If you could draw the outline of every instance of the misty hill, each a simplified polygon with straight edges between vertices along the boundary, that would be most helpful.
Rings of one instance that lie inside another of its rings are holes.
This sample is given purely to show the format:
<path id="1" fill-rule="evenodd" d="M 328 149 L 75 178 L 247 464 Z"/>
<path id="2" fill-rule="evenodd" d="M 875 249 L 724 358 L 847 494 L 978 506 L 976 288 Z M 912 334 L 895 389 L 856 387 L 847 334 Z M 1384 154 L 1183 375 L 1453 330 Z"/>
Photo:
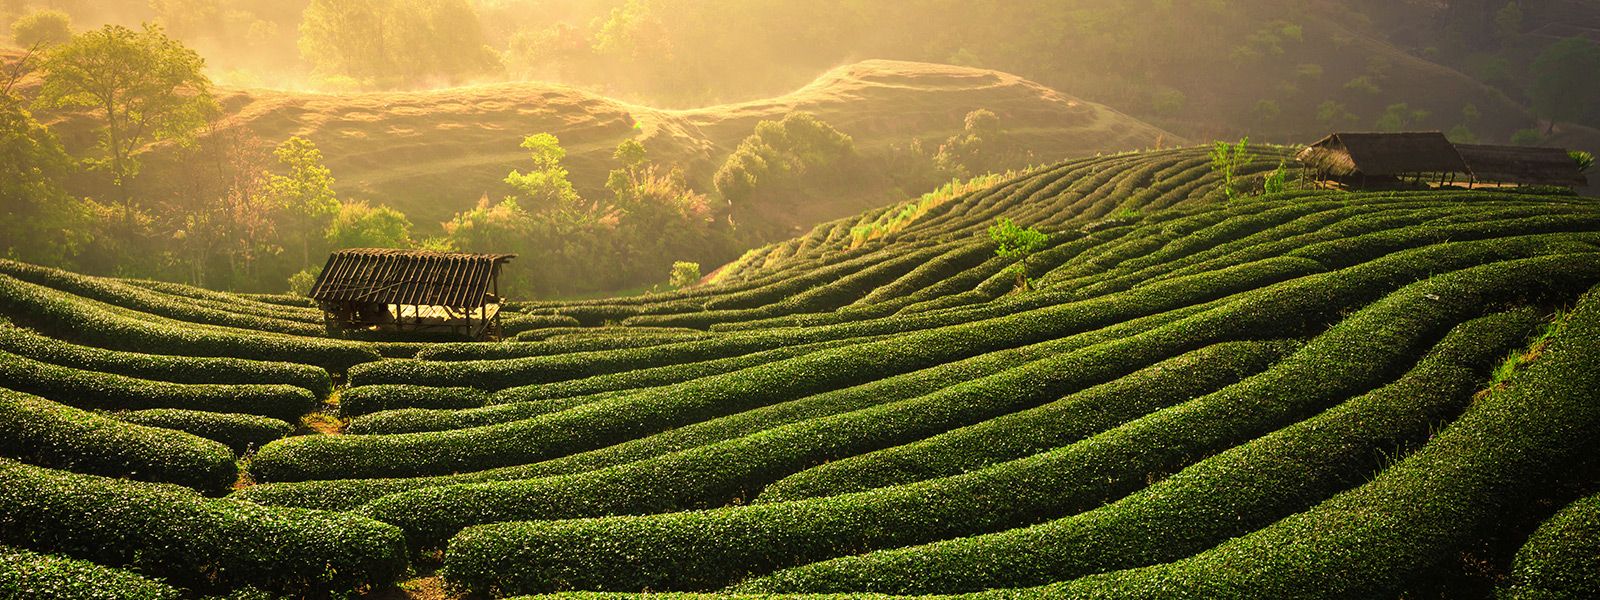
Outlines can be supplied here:
<path id="1" fill-rule="evenodd" d="M 709 189 L 711 174 L 761 120 L 776 120 L 793 111 L 809 112 L 854 138 L 864 173 L 886 168 L 893 155 L 918 138 L 934 144 L 961 130 L 966 113 L 983 108 L 995 112 L 1009 141 L 1041 163 L 1065 157 L 1152 147 L 1182 139 L 1107 107 L 1082 100 L 1014 75 L 989 70 L 896 61 L 867 61 L 830 70 L 804 88 L 774 98 L 689 110 L 665 110 L 632 104 L 569 87 L 539 83 L 506 83 L 420 92 L 324 94 L 255 90 L 223 90 L 220 97 L 226 112 L 218 130 L 245 129 L 264 141 L 303 135 L 322 149 L 343 197 L 365 198 L 399 208 L 425 231 L 486 195 L 495 199 L 509 191 L 501 180 L 527 158 L 519 144 L 525 135 L 542 132 L 556 133 L 567 151 L 574 184 L 585 194 L 601 192 L 617 143 L 628 138 L 641 139 L 654 161 L 684 166 L 698 189 Z M 895 190 L 894 173 L 879 173 L 851 194 L 826 196 L 779 207 L 756 207 L 755 217 L 790 231 L 893 202 L 927 189 Z M 158 186 L 174 166 L 155 154 L 143 180 Z"/>

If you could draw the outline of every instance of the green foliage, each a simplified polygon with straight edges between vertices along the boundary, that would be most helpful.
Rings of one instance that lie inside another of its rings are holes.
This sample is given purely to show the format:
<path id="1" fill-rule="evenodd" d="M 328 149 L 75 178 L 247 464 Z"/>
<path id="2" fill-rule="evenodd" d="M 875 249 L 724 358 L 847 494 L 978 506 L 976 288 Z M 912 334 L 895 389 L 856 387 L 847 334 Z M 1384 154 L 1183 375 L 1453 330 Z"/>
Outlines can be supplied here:
<path id="1" fill-rule="evenodd" d="M 673 265 L 669 280 L 670 285 L 678 289 L 683 289 L 696 285 L 701 278 L 701 271 L 699 263 L 684 261 L 676 261 Z"/>
<path id="2" fill-rule="evenodd" d="M 266 184 L 265 194 L 269 203 L 281 212 L 291 231 L 297 232 L 301 252 L 299 267 L 311 266 L 311 250 L 313 242 L 321 242 L 320 233 L 328 229 L 330 221 L 340 213 L 341 206 L 332 187 L 335 182 L 330 170 L 324 165 L 321 151 L 309 140 L 297 136 L 280 143 L 274 151 L 274 155 L 286 173 L 270 175 Z"/>
<path id="3" fill-rule="evenodd" d="M 940 145 L 933 158 L 935 165 L 942 175 L 955 179 L 969 179 L 1006 168 L 1016 161 L 1018 153 L 1014 143 L 1007 138 L 1001 128 L 999 116 L 986 109 L 978 109 L 968 113 L 964 118 L 962 132 L 950 137 Z"/>
<path id="4" fill-rule="evenodd" d="M 71 171 L 71 160 L 54 134 L 36 120 L 19 99 L 0 92 L 0 156 L 5 157 L 0 162 L 0 255 L 35 262 L 67 265 L 94 236 L 95 208 L 92 203 L 72 197 L 63 189 L 63 182 Z"/>
<path id="5" fill-rule="evenodd" d="M 715 189 L 728 201 L 736 205 L 749 203 L 771 190 L 776 190 L 808 177 L 821 177 L 842 167 L 848 157 L 854 153 L 853 139 L 809 113 L 796 112 L 786 115 L 781 121 L 763 121 L 757 124 L 755 132 L 744 140 L 725 161 L 714 176 Z"/>
<path id="6" fill-rule="evenodd" d="M 555 134 L 541 133 L 525 137 L 521 147 L 530 151 L 530 155 L 534 168 L 526 174 L 515 169 L 506 176 L 505 182 L 522 194 L 518 201 L 519 205 L 533 212 L 573 207 L 581 200 L 568 178 L 570 172 L 560 164 L 567 154 Z"/>
<path id="7" fill-rule="evenodd" d="M 291 595 L 343 592 L 393 583 L 408 570 L 406 550 L 398 529 L 350 514 L 264 507 L 228 499 L 208 499 L 190 489 L 66 473 L 0 459 L 0 543 L 23 544 L 42 551 L 62 552 L 101 564 L 132 569 L 181 585 L 238 587 L 246 584 Z"/>
<path id="8" fill-rule="evenodd" d="M 1235 178 L 1242 167 L 1254 158 L 1248 150 L 1248 137 L 1244 137 L 1236 144 L 1219 141 L 1214 143 L 1209 155 L 1211 170 L 1221 178 L 1222 188 L 1228 200 L 1233 201 L 1239 193 L 1235 188 Z"/>
<path id="9" fill-rule="evenodd" d="M 236 412 L 294 419 L 309 411 L 317 404 L 308 390 L 286 385 L 237 385 L 181 384 L 145 380 L 114 374 L 63 367 L 0 351 L 0 387 L 36 394 L 69 405 L 88 408 L 119 410 L 132 410 L 152 408 L 177 408 L 218 412 Z"/>
<path id="10" fill-rule="evenodd" d="M 92 474 L 182 485 L 213 494 L 223 493 L 235 482 L 238 472 L 233 453 L 221 444 L 179 432 L 130 424 L 31 395 L 0 388 L 0 413 L 7 425 L 0 433 L 0 455 L 40 465 Z"/>
<path id="11" fill-rule="evenodd" d="M 1028 265 L 1029 258 L 1036 252 L 1045 248 L 1048 244 L 1048 236 L 1033 227 L 1021 228 L 1009 218 L 997 218 L 996 223 L 988 228 L 989 239 L 996 244 L 995 254 L 1004 259 L 1014 259 L 1017 279 L 1017 288 L 1029 292 L 1033 288 Z"/>
<path id="12" fill-rule="evenodd" d="M 1537 129 L 1530 128 L 1519 130 L 1513 133 L 1510 139 L 1512 144 L 1517 145 L 1538 145 L 1543 143 L 1545 139 L 1545 134 Z"/>
<path id="13" fill-rule="evenodd" d="M 108 172 L 121 197 L 124 224 L 133 221 L 132 197 L 128 186 L 139 171 L 138 153 L 150 142 L 170 140 L 186 145 L 219 108 L 211 93 L 211 82 L 203 73 L 205 62 L 198 54 L 165 34 L 159 26 L 148 26 L 137 32 L 121 26 L 111 25 L 76 35 L 70 42 L 51 48 L 41 67 L 45 75 L 36 103 L 49 108 L 80 108 L 90 110 L 99 120 L 98 145 L 99 155 L 90 159 L 88 164 Z"/>
<path id="14" fill-rule="evenodd" d="M 1573 502 L 1541 524 L 1516 555 L 1511 575 L 1501 588 L 1499 596 L 1511 600 L 1538 600 L 1600 596 L 1600 575 L 1593 567 L 1594 557 L 1600 556 L 1600 495 L 1592 495 Z"/>
<path id="15" fill-rule="evenodd" d="M 288 293 L 301 297 L 309 296 L 321 271 L 320 267 L 308 267 L 297 272 L 288 279 Z"/>
<path id="16" fill-rule="evenodd" d="M 1578 36 L 1553 43 L 1540 54 L 1530 67 L 1533 81 L 1528 91 L 1534 112 L 1550 121 L 1550 131 L 1556 122 L 1576 122 L 1591 116 L 1600 108 L 1600 80 L 1592 75 L 1600 70 L 1600 44 Z"/>
<path id="17" fill-rule="evenodd" d="M 1326 100 L 1317 107 L 1317 120 L 1328 128 L 1338 128 L 1356 121 L 1360 118 L 1350 112 L 1345 105 L 1333 100 Z"/>
<path id="18" fill-rule="evenodd" d="M 1446 137 L 1452 142 L 1458 144 L 1472 144 L 1480 141 L 1476 133 L 1466 124 L 1458 124 L 1446 133 Z"/>
<path id="19" fill-rule="evenodd" d="M 210 412 L 178 409 L 150 409 L 117 413 L 113 416 L 120 421 L 141 425 L 179 431 L 223 443 L 235 453 L 243 455 L 270 442 L 290 435 L 296 429 L 288 422 L 280 419 L 246 414 Z M 225 484 L 233 484 L 231 477 Z"/>
<path id="20" fill-rule="evenodd" d="M 374 207 L 363 201 L 357 201 L 340 204 L 327 229 L 326 238 L 331 249 L 358 248 L 405 248 L 411 245 L 410 232 L 412 224 L 402 212 L 387 206 Z"/>
<path id="21" fill-rule="evenodd" d="M 102 566 L 91 562 L 44 554 L 7 546 L 0 546 L 0 591 L 18 598 L 28 598 L 36 600 L 178 600 L 185 597 L 180 591 L 159 581 L 131 572 Z"/>
<path id="22" fill-rule="evenodd" d="M 17 45 L 26 48 L 45 48 L 65 43 L 72 39 L 70 15 L 57 10 L 38 10 L 17 19 L 11 26 L 12 39 Z"/>
<path id="23" fill-rule="evenodd" d="M 1580 173 L 1586 173 L 1594 169 L 1595 163 L 1595 157 L 1590 152 L 1574 150 L 1569 152 L 1569 156 L 1571 157 Z"/>
<path id="24" fill-rule="evenodd" d="M 1407 103 L 1398 103 L 1389 105 L 1376 121 L 1375 126 L 1379 131 L 1392 132 L 1400 132 L 1415 128 L 1431 115 L 1430 111 L 1419 109 L 1412 109 Z"/>
<path id="25" fill-rule="evenodd" d="M 1285 192 L 1289 189 L 1288 178 L 1289 176 L 1286 161 L 1280 161 L 1278 167 L 1265 178 L 1263 190 L 1265 194 L 1277 194 Z"/>

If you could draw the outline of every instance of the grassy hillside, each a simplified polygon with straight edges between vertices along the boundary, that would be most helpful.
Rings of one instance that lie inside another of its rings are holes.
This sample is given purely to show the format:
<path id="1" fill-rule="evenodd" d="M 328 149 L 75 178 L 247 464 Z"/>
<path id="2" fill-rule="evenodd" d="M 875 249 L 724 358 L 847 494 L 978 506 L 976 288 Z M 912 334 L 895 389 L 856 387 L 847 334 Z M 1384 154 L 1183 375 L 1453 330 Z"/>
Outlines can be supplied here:
<path id="1" fill-rule="evenodd" d="M 799 90 L 773 98 L 690 110 L 664 110 L 627 103 L 575 88 L 543 83 L 507 83 L 419 92 L 327 94 L 235 89 L 219 91 L 225 114 L 209 137 L 220 140 L 244 133 L 272 143 L 298 135 L 314 142 L 327 158 L 341 196 L 394 206 L 410 217 L 423 235 L 437 231 L 438 224 L 487 196 L 494 200 L 514 191 L 502 181 L 513 168 L 526 168 L 527 152 L 519 147 L 524 136 L 544 132 L 557 134 L 566 150 L 574 184 L 588 197 L 605 197 L 605 175 L 619 166 L 611 155 L 621 140 L 641 140 L 655 163 L 683 166 L 697 189 L 711 191 L 711 175 L 761 120 L 777 120 L 794 111 L 810 112 L 854 138 L 864 173 L 877 173 L 849 194 L 827 194 L 781 207 L 747 207 L 737 216 L 785 236 L 812 225 L 897 201 L 920 189 L 898 190 L 888 167 L 916 139 L 936 145 L 962 129 L 964 115 L 979 108 L 993 111 L 1011 142 L 1041 163 L 1067 156 L 1131 150 L 1181 142 L 1179 138 L 1109 108 L 1084 101 L 1007 73 L 942 65 L 888 61 L 869 61 L 835 68 Z M 152 155 L 140 180 L 150 197 L 160 197 L 186 180 L 172 148 L 162 148 Z M 84 130 L 67 121 L 56 126 L 70 149 L 94 143 Z"/>
<path id="2" fill-rule="evenodd" d="M 1600 210 L 1591 199 L 1497 191 L 1344 192 L 1306 189 L 1227 200 L 1202 148 L 1071 159 L 938 200 L 872 210 L 747 254 L 689 290 L 635 297 L 510 305 L 507 343 L 384 343 L 327 339 L 302 330 L 319 315 L 302 300 L 91 277 L 0 261 L 0 314 L 33 331 L 0 327 L 0 407 L 9 412 L 0 443 L 0 584 L 32 592 L 87 584 L 160 598 L 254 587 L 291 595 L 368 589 L 398 596 L 562 594 L 585 598 L 682 591 L 686 597 L 848 597 L 970 594 L 974 597 L 1474 597 L 1594 587 L 1573 557 L 1600 543 L 1586 524 L 1600 480 L 1593 453 L 1600 411 Z M 1000 217 L 1048 234 L 1028 263 L 1037 289 L 1024 292 L 984 231 Z M 1242 174 L 1249 181 L 1275 168 L 1286 150 L 1260 146 Z M 293 424 L 283 407 L 322 405 Z"/>

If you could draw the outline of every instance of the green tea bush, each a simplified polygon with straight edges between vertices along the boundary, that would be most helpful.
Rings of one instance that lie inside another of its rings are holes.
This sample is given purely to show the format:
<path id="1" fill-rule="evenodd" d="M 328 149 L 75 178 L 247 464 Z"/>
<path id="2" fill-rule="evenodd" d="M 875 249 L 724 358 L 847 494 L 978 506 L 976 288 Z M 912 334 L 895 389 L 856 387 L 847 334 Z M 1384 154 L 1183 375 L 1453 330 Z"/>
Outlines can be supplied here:
<path id="1" fill-rule="evenodd" d="M 545 328 L 580 326 L 579 320 L 568 315 L 556 315 L 524 314 L 523 315 L 503 316 L 501 323 L 505 335 L 515 335 L 522 332 Z"/>
<path id="2" fill-rule="evenodd" d="M 1457 327 L 1407 374 L 1395 382 L 1345 402 L 1318 415 L 1206 459 L 1121 500 L 1084 513 L 1027 528 L 830 560 L 783 571 L 740 585 L 743 591 L 871 591 L 904 594 L 941 593 L 1035 586 L 1101 572 L 1177 560 L 1268 525 L 1355 484 L 1381 465 L 1373 457 L 1414 447 L 1426 440 L 1436 423 L 1457 415 L 1471 400 L 1491 365 L 1530 333 L 1537 320 L 1532 310 L 1480 318 Z"/>
<path id="3" fill-rule="evenodd" d="M 221 444 L 184 433 L 131 424 L 7 389 L 0 389 L 0 420 L 7 424 L 0 430 L 0 455 L 39 465 L 111 477 L 125 477 L 147 481 L 179 484 L 213 494 L 225 492 L 237 479 L 238 469 L 232 452 Z"/>
<path id="4" fill-rule="evenodd" d="M 327 397 L 332 391 L 332 380 L 326 370 L 309 365 L 228 358 L 155 355 L 112 350 L 72 344 L 15 327 L 0 325 L 0 350 L 40 361 L 73 368 L 119 374 L 137 378 L 177 383 L 246 385 L 251 384 L 288 384 L 307 389 L 319 398 Z"/>
<path id="5" fill-rule="evenodd" d="M 1087 577 L 1031 591 L 1030 596 L 1184 598 L 1241 597 L 1372 597 L 1397 595 L 1420 570 L 1458 556 L 1459 550 L 1500 519 L 1507 505 L 1527 501 L 1538 483 L 1593 448 L 1593 429 L 1600 425 L 1600 404 L 1593 403 L 1593 390 L 1600 389 L 1600 297 L 1591 293 L 1575 310 L 1567 326 L 1527 371 L 1517 374 L 1509 386 L 1490 393 L 1413 454 L 1377 474 L 1371 481 L 1266 527 L 1181 561 Z"/>
<path id="6" fill-rule="evenodd" d="M 1595 568 L 1596 557 L 1600 557 L 1600 495 L 1593 495 L 1575 501 L 1541 524 L 1516 555 L 1509 580 L 1503 587 L 1499 596 L 1516 600 L 1534 600 L 1600 597 L 1600 571 Z"/>
<path id="7" fill-rule="evenodd" d="M 158 576 L 179 585 L 203 588 L 248 585 L 293 595 L 321 592 L 346 592 L 391 584 L 408 570 L 403 536 L 391 526 L 349 514 L 267 507 L 226 499 L 208 499 L 193 491 L 176 486 L 125 481 L 51 470 L 0 459 L 0 541 Z"/>
<path id="8" fill-rule="evenodd" d="M 111 349 L 191 356 L 219 356 L 314 365 L 341 372 L 356 364 L 378 360 L 380 356 L 370 345 L 352 342 L 261 334 L 242 331 L 185 326 L 180 323 L 138 319 L 96 303 L 0 274 L 0 312 L 50 335 Z"/>
<path id="9" fill-rule="evenodd" d="M 128 571 L 107 567 L 86 561 L 38 553 L 7 546 L 0 546 L 0 597 L 35 600 L 179 600 L 186 597 L 181 591 L 164 583 Z"/>
<path id="10" fill-rule="evenodd" d="M 1571 287 L 1600 281 L 1600 255 L 1537 258 L 1466 269 L 1410 286 L 1358 312 L 1270 370 L 1220 392 L 1152 415 L 1052 452 L 955 477 L 820 499 L 657 515 L 576 520 L 515 522 L 469 527 L 452 540 L 446 558 L 446 577 L 473 590 L 497 589 L 515 593 L 560 589 L 663 590 L 717 588 L 753 574 L 866 550 L 917 543 L 1014 527 L 1087 509 L 1139 489 L 1152 475 L 1173 472 L 1194 460 L 1286 426 L 1384 382 L 1452 326 L 1485 306 L 1523 296 L 1528 282 L 1549 282 L 1550 291 L 1573 293 Z M 1254 329 L 1262 324 L 1239 318 L 1276 303 L 1269 301 L 1214 317 L 1214 324 L 1189 323 L 1184 329 L 1212 330 L 1225 324 Z M 1322 312 L 1315 298 L 1300 298 L 1284 303 L 1300 311 Z M 526 501 L 512 493 L 487 502 Z M 1555 274 L 1581 273 L 1577 279 L 1555 280 Z M 485 488 L 515 489 L 516 484 L 483 484 Z M 1362 283 L 1344 271 L 1346 286 Z M 624 564 L 611 559 L 619 552 L 630 557 Z"/>
<path id="11" fill-rule="evenodd" d="M 286 437 L 294 431 L 295 426 L 283 420 L 255 415 L 209 412 L 175 409 L 151 409 L 118 413 L 111 415 L 118 420 L 134 424 L 180 431 L 225 444 L 234 452 L 242 455 L 269 442 Z"/>
<path id="12" fill-rule="evenodd" d="M 347 417 L 354 417 L 384 411 L 413 408 L 432 409 L 459 409 L 481 407 L 487 403 L 489 394 L 474 388 L 439 388 L 405 385 L 369 385 L 349 388 L 341 392 L 339 404 L 340 415 Z"/>
<path id="13" fill-rule="evenodd" d="M 318 406 L 317 400 L 306 389 L 285 385 L 262 385 L 180 384 L 139 379 L 120 375 L 63 367 L 0 351 L 0 386 L 38 395 L 61 403 L 79 407 L 114 410 L 135 410 L 153 408 L 177 408 L 215 412 L 233 412 L 294 419 Z"/>

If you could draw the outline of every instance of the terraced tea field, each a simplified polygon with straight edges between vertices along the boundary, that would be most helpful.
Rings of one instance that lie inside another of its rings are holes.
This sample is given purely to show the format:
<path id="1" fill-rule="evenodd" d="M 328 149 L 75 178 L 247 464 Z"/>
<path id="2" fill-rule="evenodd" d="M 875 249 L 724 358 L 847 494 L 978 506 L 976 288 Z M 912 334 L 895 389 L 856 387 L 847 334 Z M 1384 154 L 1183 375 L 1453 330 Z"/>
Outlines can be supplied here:
<path id="1" fill-rule="evenodd" d="M 1225 202 L 1203 148 L 1089 158 L 1056 164 L 942 204 L 887 207 L 748 254 L 697 288 L 642 297 L 516 304 L 505 324 L 516 340 L 491 344 L 425 344 L 321 338 L 321 314 L 301 298 L 225 294 L 168 284 L 91 277 L 0 261 L 0 312 L 16 324 L 0 332 L 0 529 L 0 595 L 61 598 L 316 597 L 342 594 L 619 597 L 645 592 L 714 596 L 971 594 L 991 598 L 1348 597 L 1444 596 L 1594 597 L 1600 536 L 1594 444 L 1600 433 L 1600 210 L 1590 198 L 1473 191 L 1355 193 L 1304 190 Z M 1021 293 L 984 231 L 1000 216 L 1049 233 L 1048 247 L 1030 258 L 1038 289 Z M 1251 174 L 1277 167 L 1280 152 L 1263 148 Z"/>

